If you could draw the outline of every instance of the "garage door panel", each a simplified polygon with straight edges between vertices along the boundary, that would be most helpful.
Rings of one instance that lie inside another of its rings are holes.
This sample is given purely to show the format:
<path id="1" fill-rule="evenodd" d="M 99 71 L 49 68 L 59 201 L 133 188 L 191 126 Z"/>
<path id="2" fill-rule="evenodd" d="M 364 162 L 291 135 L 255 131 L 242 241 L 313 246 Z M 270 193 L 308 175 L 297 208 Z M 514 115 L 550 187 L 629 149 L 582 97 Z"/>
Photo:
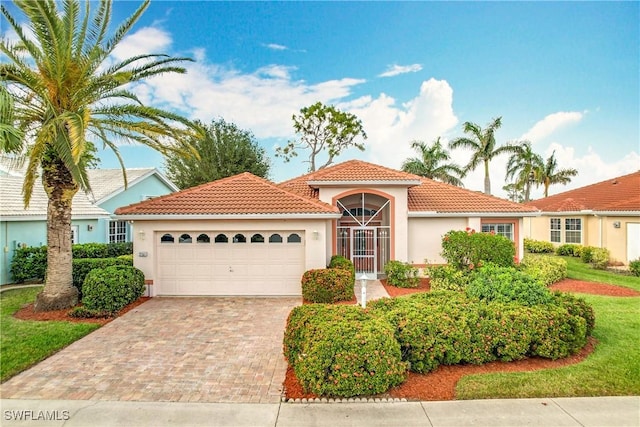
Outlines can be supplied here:
<path id="1" fill-rule="evenodd" d="M 301 295 L 300 279 L 304 271 L 305 260 L 303 243 L 287 243 L 287 236 L 293 233 L 298 234 L 304 243 L 304 234 L 298 231 L 254 232 L 230 231 L 200 232 L 177 232 L 169 233 L 176 237 L 174 243 L 158 243 L 157 247 L 158 295 Z M 186 233 L 192 236 L 193 243 L 180 243 L 177 237 Z M 273 234 L 281 234 L 283 243 L 269 242 L 269 237 Z M 232 243 L 234 235 L 243 234 L 247 243 Z M 227 235 L 229 243 L 217 243 L 214 238 L 222 234 Z M 209 236 L 210 242 L 197 242 L 196 237 L 204 233 Z M 251 237 L 260 233 L 266 242 L 251 242 Z"/>

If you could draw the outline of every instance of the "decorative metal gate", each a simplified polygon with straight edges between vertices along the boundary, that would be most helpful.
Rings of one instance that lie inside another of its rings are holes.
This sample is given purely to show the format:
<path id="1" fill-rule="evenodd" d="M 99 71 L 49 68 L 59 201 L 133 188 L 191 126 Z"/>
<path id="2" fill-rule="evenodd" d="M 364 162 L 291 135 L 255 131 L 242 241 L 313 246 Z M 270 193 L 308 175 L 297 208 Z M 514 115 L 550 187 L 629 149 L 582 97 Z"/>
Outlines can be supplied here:
<path id="1" fill-rule="evenodd" d="M 337 253 L 351 260 L 354 264 L 357 273 L 366 273 L 375 277 L 379 274 L 383 272 L 384 266 L 389 260 L 390 236 L 390 227 L 386 226 L 369 227 L 365 226 L 357 226 L 353 227 L 337 227 Z"/>

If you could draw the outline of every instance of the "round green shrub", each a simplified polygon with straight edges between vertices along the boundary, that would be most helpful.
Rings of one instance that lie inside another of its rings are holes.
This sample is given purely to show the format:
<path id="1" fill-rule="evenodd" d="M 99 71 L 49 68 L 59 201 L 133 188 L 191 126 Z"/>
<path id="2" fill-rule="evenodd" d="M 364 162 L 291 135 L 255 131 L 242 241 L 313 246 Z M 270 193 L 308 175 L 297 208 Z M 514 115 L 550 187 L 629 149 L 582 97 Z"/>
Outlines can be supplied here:
<path id="1" fill-rule="evenodd" d="M 632 275 L 639 277 L 640 277 L 640 259 L 636 259 L 638 260 L 634 260 L 629 263 L 629 269 Z"/>
<path id="2" fill-rule="evenodd" d="M 340 255 L 332 255 L 328 268 L 335 268 L 348 270 L 351 274 L 352 278 L 355 284 L 355 267 L 352 261 Z"/>
<path id="3" fill-rule="evenodd" d="M 460 270 L 477 268 L 480 265 L 486 263 L 493 263 L 497 265 L 506 267 L 514 265 L 515 249 L 513 242 L 504 236 L 487 233 L 477 233 L 472 229 L 468 228 L 464 231 L 453 230 L 446 233 L 442 240 L 442 257 L 447 260 L 448 264 Z"/>
<path id="4" fill-rule="evenodd" d="M 595 329 L 595 314 L 592 306 L 587 303 L 584 299 L 565 292 L 556 291 L 553 293 L 554 299 L 556 304 L 567 310 L 570 315 L 578 316 L 584 319 L 586 323 L 586 335 L 591 337 L 594 327 Z"/>
<path id="5" fill-rule="evenodd" d="M 421 280 L 418 275 L 419 270 L 408 263 L 392 260 L 387 263 L 384 267 L 387 283 L 393 286 L 403 288 L 417 288 Z"/>
<path id="6" fill-rule="evenodd" d="M 128 304 L 136 300 L 143 295 L 145 290 L 144 275 L 139 269 L 131 266 L 116 265 L 100 269 L 94 269 L 89 272 L 86 277 L 82 287 L 83 298 L 82 303 L 87 309 L 115 313 L 122 309 Z"/>
<path id="7" fill-rule="evenodd" d="M 322 269 L 308 270 L 303 274 L 301 283 L 303 299 L 309 302 L 318 303 L 332 303 L 342 301 L 351 300 L 354 296 L 354 280 L 351 272 L 347 270 L 339 268 L 331 268 L 327 269 Z"/>
<path id="8" fill-rule="evenodd" d="M 554 246 L 551 242 L 535 240 L 534 239 L 524 238 L 524 248 L 527 252 L 532 253 L 553 253 L 555 250 Z"/>
<path id="9" fill-rule="evenodd" d="M 581 257 L 581 253 L 583 248 L 581 245 L 575 244 L 564 244 L 559 246 L 556 250 L 556 254 L 560 256 L 566 256 Z"/>
<path id="10" fill-rule="evenodd" d="M 464 291 L 464 290 L 471 280 L 473 275 L 473 270 L 459 270 L 452 266 L 448 265 L 444 266 L 437 266 L 427 267 L 425 270 L 430 279 L 430 287 L 432 291 L 444 290 L 455 291 Z"/>
<path id="11" fill-rule="evenodd" d="M 402 383 L 406 378 L 407 365 L 401 361 L 400 347 L 394 336 L 394 328 L 385 320 L 369 316 L 365 321 L 319 321 L 316 329 L 318 333 L 308 337 L 294 366 L 296 376 L 305 390 L 320 395 L 342 397 L 350 397 L 360 395 L 372 395 L 382 393 L 393 387 Z"/>

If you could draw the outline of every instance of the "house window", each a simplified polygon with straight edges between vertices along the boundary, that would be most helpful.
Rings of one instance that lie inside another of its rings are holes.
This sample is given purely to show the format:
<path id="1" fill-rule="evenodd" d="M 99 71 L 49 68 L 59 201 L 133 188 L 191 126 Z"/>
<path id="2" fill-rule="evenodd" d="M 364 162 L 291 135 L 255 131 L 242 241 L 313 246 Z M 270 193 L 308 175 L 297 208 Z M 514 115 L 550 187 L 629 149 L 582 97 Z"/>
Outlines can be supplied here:
<path id="1" fill-rule="evenodd" d="M 254 234 L 251 238 L 251 243 L 263 243 L 265 242 L 264 237 L 260 234 Z"/>
<path id="2" fill-rule="evenodd" d="M 512 241 L 514 240 L 514 236 L 513 223 L 483 223 L 481 229 L 483 233 L 489 233 L 493 232 L 495 234 L 503 236 L 507 238 Z"/>
<path id="3" fill-rule="evenodd" d="M 219 234 L 215 237 L 214 242 L 217 243 L 228 243 L 228 237 L 224 234 Z"/>
<path id="4" fill-rule="evenodd" d="M 282 243 L 283 241 L 282 236 L 278 234 L 272 234 L 269 238 L 269 243 Z"/>
<path id="5" fill-rule="evenodd" d="M 287 243 L 301 243 L 301 237 L 297 234 L 293 233 L 295 234 L 290 234 L 287 239 Z"/>
<path id="6" fill-rule="evenodd" d="M 210 237 L 206 234 L 200 234 L 197 238 L 197 243 L 210 243 Z"/>
<path id="7" fill-rule="evenodd" d="M 109 233 L 108 235 L 109 243 L 119 243 L 127 241 L 127 221 L 119 221 L 115 220 L 113 221 L 109 221 Z"/>
<path id="8" fill-rule="evenodd" d="M 565 243 L 570 243 L 581 244 L 582 240 L 581 239 L 581 218 L 565 218 Z"/>
<path id="9" fill-rule="evenodd" d="M 550 241 L 556 243 L 560 243 L 561 241 L 561 219 L 559 218 L 550 218 Z"/>
<path id="10" fill-rule="evenodd" d="M 174 243 L 174 239 L 173 235 L 167 233 L 162 236 L 160 241 L 162 242 L 160 243 Z"/>
<path id="11" fill-rule="evenodd" d="M 243 234 L 237 233 L 233 238 L 233 243 L 246 243 L 246 238 Z"/>
<path id="12" fill-rule="evenodd" d="M 192 243 L 192 237 L 188 234 L 182 234 L 179 238 L 179 243 Z"/>

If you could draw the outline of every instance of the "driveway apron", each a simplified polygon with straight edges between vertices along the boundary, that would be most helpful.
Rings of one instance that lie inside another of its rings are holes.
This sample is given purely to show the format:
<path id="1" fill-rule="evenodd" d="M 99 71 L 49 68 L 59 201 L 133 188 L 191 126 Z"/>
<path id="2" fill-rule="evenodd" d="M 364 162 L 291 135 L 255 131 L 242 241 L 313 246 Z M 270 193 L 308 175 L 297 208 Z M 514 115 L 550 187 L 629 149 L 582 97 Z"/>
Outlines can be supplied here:
<path id="1" fill-rule="evenodd" d="M 287 315 L 293 307 L 301 303 L 300 298 L 153 298 L 0 386 L 2 399 L 39 399 L 212 402 L 276 403 L 280 401 L 286 365 L 282 352 L 282 339 Z"/>

